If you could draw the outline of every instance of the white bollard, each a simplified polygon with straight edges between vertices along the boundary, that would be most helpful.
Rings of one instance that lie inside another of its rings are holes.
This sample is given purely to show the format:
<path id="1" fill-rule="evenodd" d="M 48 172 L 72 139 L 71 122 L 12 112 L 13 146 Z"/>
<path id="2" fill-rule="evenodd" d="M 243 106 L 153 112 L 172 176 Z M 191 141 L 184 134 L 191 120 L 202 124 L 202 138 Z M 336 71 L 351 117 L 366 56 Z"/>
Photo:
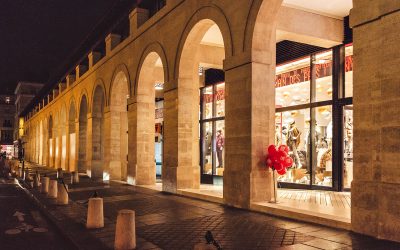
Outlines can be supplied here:
<path id="1" fill-rule="evenodd" d="M 97 198 L 89 198 L 88 208 L 87 219 L 86 227 L 91 229 L 104 227 L 103 205 L 103 198 L 99 198 L 95 197 Z"/>
<path id="2" fill-rule="evenodd" d="M 49 189 L 49 185 L 50 179 L 49 177 L 44 177 L 42 178 L 41 179 L 41 193 L 43 193 L 47 194 Z"/>
<path id="3" fill-rule="evenodd" d="M 136 241 L 135 218 L 135 211 L 131 210 L 123 209 L 125 210 L 120 210 L 118 213 L 116 225 L 115 238 L 115 242 L 114 246 L 116 250 L 135 249 L 136 247 Z"/>
<path id="4" fill-rule="evenodd" d="M 57 198 L 57 180 L 50 180 L 49 184 L 48 197 L 49 198 Z"/>
<path id="5" fill-rule="evenodd" d="M 74 185 L 75 184 L 79 183 L 79 175 L 78 171 L 74 171 L 73 173 L 72 171 L 72 177 Z"/>
<path id="6" fill-rule="evenodd" d="M 60 205 L 68 205 L 68 199 L 69 199 L 67 191 L 66 190 L 67 186 L 66 184 L 64 188 L 64 185 L 62 183 L 58 183 L 57 187 L 58 191 L 57 196 L 57 204 Z"/>

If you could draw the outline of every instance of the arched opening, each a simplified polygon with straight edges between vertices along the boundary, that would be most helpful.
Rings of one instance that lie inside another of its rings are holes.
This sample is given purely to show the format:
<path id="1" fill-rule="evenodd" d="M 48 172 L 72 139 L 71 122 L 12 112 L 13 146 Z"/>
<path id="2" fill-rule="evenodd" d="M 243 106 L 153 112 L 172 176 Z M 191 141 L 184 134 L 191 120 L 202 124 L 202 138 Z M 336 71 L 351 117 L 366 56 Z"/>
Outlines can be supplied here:
<path id="1" fill-rule="evenodd" d="M 91 140 L 92 145 L 91 152 L 91 177 L 97 179 L 109 180 L 109 173 L 103 172 L 104 148 L 104 106 L 105 104 L 104 95 L 105 97 L 103 88 L 98 84 L 95 89 L 93 97 L 92 110 L 92 136 Z"/>
<path id="2" fill-rule="evenodd" d="M 163 89 L 164 83 L 164 67 L 160 55 L 155 52 L 151 52 L 145 58 L 140 69 L 137 86 L 136 98 L 137 116 L 137 121 L 136 131 L 132 132 L 136 134 L 136 153 L 135 157 L 136 163 L 136 184 L 146 184 L 150 185 L 155 184 L 156 179 L 161 181 L 162 169 L 163 147 L 162 143 L 163 139 L 163 109 L 164 93 Z"/>
<path id="3" fill-rule="evenodd" d="M 128 80 L 126 75 L 121 71 L 116 75 L 112 84 L 110 103 L 110 118 L 111 122 L 110 139 L 110 146 L 109 157 L 110 155 L 109 168 L 110 178 L 118 180 L 127 180 L 127 172 L 128 138 L 128 128 L 127 105 L 127 100 L 129 97 Z"/>
<path id="4" fill-rule="evenodd" d="M 66 170 L 67 166 L 66 167 L 67 148 L 66 126 L 67 124 L 66 109 L 64 105 L 63 105 L 60 112 L 60 122 L 59 126 L 60 130 L 60 155 L 60 167 L 64 170 Z"/>
<path id="5" fill-rule="evenodd" d="M 187 132 L 179 134 L 179 142 L 185 141 L 185 144 L 179 145 L 179 151 L 183 153 L 182 157 L 184 165 L 189 168 L 188 172 L 194 172 L 194 175 L 185 175 L 193 180 L 185 180 L 192 182 L 192 188 L 198 188 L 200 183 L 217 185 L 222 190 L 223 177 L 225 168 L 224 160 L 225 155 L 225 81 L 223 67 L 223 61 L 225 58 L 225 47 L 222 33 L 217 24 L 213 21 L 209 19 L 203 19 L 194 26 L 188 35 L 183 47 L 179 63 L 178 89 L 179 107 L 179 127 L 183 126 L 187 128 Z"/>
<path id="6" fill-rule="evenodd" d="M 49 161 L 48 165 L 50 168 L 54 166 L 54 155 L 53 138 L 53 118 L 51 114 L 49 118 L 48 131 L 48 135 L 49 155 Z"/>
<path id="7" fill-rule="evenodd" d="M 69 140 L 69 157 L 68 155 L 69 169 L 71 171 L 75 171 L 76 169 L 76 118 L 76 110 L 74 101 L 71 101 L 69 112 L 68 121 Z"/>
<path id="8" fill-rule="evenodd" d="M 82 173 L 87 173 L 86 155 L 87 147 L 87 121 L 88 105 L 86 95 L 83 95 L 81 99 L 80 105 L 79 108 L 79 133 L 78 160 L 78 171 Z"/>

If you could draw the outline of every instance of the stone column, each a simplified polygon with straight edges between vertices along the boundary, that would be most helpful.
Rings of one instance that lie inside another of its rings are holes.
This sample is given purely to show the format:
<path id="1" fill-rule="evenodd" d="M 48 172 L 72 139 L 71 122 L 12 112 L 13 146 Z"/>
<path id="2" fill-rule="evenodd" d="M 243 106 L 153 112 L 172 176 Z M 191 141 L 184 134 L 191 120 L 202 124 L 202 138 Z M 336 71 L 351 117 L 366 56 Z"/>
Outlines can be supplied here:
<path id="1" fill-rule="evenodd" d="M 144 97 L 139 97 L 134 103 L 130 103 L 128 114 L 129 132 L 128 136 L 129 146 L 129 163 L 128 177 L 132 177 L 134 180 L 134 184 L 143 185 L 154 185 L 156 176 L 155 170 L 154 151 L 154 100 L 152 104 Z M 153 107 L 153 109 L 149 108 L 147 107 Z"/>
<path id="2" fill-rule="evenodd" d="M 265 150 L 268 145 L 274 143 L 275 103 L 274 71 L 275 65 L 274 57 L 262 63 L 256 62 L 252 62 L 248 56 L 244 61 L 238 57 L 235 59 L 228 59 L 224 61 L 225 77 L 226 84 L 225 105 L 226 112 L 225 119 L 226 140 L 225 141 L 225 159 L 224 184 L 223 190 L 224 196 L 224 202 L 229 205 L 244 208 L 249 208 L 250 204 L 253 202 L 270 200 L 272 193 L 272 179 L 271 175 L 264 166 Z"/>
<path id="3" fill-rule="evenodd" d="M 199 152 L 198 123 L 198 106 L 199 100 L 198 85 L 193 84 L 193 79 L 186 79 L 180 78 L 175 84 L 171 83 L 165 84 L 164 97 L 164 141 L 163 164 L 162 174 L 163 184 L 163 190 L 169 192 L 175 193 L 178 189 L 193 188 L 199 188 L 200 182 Z M 179 88 L 176 87 L 179 80 Z"/>
<path id="4" fill-rule="evenodd" d="M 76 118 L 75 123 L 75 160 L 74 171 L 79 172 L 80 157 L 79 154 L 80 141 L 79 134 L 80 136 L 79 129 L 79 118 Z"/>
<path id="5" fill-rule="evenodd" d="M 400 241 L 400 166 L 399 162 L 400 154 L 400 97 L 400 90 L 399 86 L 400 80 L 399 70 L 400 58 L 400 35 L 398 31 L 400 26 L 400 3 L 396 1 L 384 0 L 378 1 L 354 0 L 350 20 L 353 31 L 354 59 L 353 97 L 354 115 L 354 153 L 353 180 L 351 190 L 352 198 L 351 217 L 352 231 L 373 236 L 378 238 L 396 241 Z"/>
<path id="6" fill-rule="evenodd" d="M 115 143 L 114 144 L 115 131 L 112 131 L 112 124 L 116 122 L 115 117 L 112 117 L 112 112 L 110 112 L 110 107 L 106 107 L 103 114 L 104 118 L 104 144 L 106 145 L 104 148 L 104 167 L 103 171 L 108 175 L 110 179 L 119 180 L 120 180 L 121 174 L 118 167 L 112 160 L 115 160 L 114 153 L 119 150 L 119 144 Z"/>
<path id="7" fill-rule="evenodd" d="M 86 130 L 87 128 L 86 135 L 86 171 L 89 177 L 94 178 L 100 178 L 92 172 L 92 164 L 93 148 L 92 144 L 93 128 L 93 122 L 92 115 L 93 114 L 89 113 L 87 115 L 87 125 Z"/>
<path id="8" fill-rule="evenodd" d="M 69 125 L 69 118 L 68 118 L 65 125 L 65 137 L 66 142 L 65 147 L 66 147 L 65 154 L 65 170 L 70 171 L 69 157 L 70 155 L 70 146 Z"/>

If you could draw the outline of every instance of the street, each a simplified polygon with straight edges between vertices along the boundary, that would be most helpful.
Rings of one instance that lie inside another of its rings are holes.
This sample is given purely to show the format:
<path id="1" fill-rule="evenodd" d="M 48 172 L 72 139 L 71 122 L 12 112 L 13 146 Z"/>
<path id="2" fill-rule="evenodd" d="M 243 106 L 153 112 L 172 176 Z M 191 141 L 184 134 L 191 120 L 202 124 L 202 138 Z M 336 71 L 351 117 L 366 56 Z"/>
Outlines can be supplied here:
<path id="1" fill-rule="evenodd" d="M 13 180 L 8 180 L 0 179 L 0 249 L 4 250 L 19 249 L 75 249 L 71 245 L 62 238 L 58 232 L 42 215 L 25 193 L 23 189 Z"/>

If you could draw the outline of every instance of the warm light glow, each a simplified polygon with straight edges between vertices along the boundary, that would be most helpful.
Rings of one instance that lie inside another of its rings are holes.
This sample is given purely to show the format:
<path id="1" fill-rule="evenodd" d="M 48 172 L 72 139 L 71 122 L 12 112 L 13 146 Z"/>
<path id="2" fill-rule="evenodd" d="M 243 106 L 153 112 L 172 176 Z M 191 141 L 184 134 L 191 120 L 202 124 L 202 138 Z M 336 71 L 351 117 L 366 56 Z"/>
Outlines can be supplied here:
<path id="1" fill-rule="evenodd" d="M 127 183 L 130 185 L 135 185 L 135 180 L 132 176 L 128 176 L 127 179 Z"/>
<path id="2" fill-rule="evenodd" d="M 108 172 L 104 171 L 103 174 L 103 181 L 109 181 L 110 179 L 110 174 Z"/>
<path id="3" fill-rule="evenodd" d="M 164 83 L 160 82 L 156 82 L 155 85 L 155 90 L 163 90 L 163 87 Z"/>

